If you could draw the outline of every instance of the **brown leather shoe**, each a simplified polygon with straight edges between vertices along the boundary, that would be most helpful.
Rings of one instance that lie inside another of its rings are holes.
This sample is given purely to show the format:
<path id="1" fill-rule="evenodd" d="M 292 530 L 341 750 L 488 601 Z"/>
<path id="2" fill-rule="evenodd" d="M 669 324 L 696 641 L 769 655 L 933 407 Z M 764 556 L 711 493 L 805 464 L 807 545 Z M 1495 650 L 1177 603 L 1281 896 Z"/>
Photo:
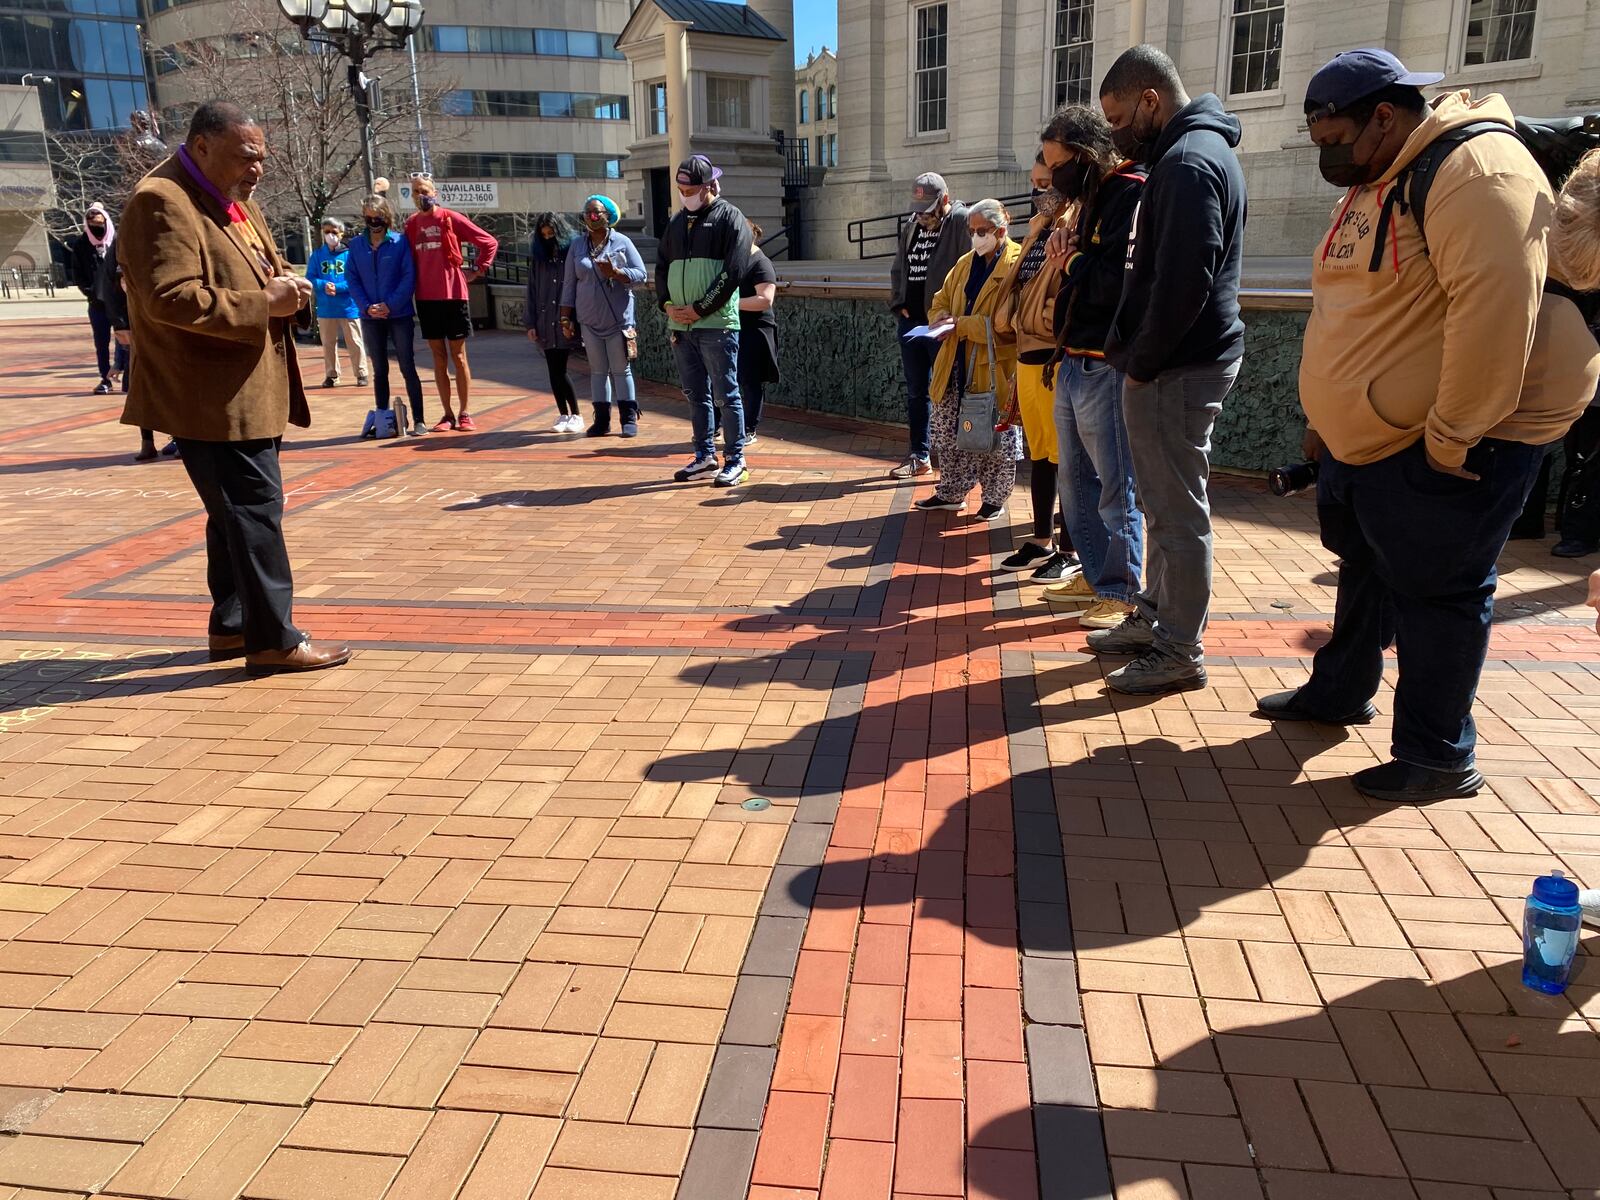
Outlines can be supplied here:
<path id="1" fill-rule="evenodd" d="M 217 662 L 242 657 L 245 652 L 243 635 L 213 635 L 208 635 L 208 648 L 210 661 Z"/>
<path id="2" fill-rule="evenodd" d="M 318 648 L 308 639 L 291 649 L 255 652 L 247 655 L 246 667 L 248 676 L 259 677 L 280 673 L 312 671 L 340 666 L 347 662 L 353 654 L 349 646 Z"/>

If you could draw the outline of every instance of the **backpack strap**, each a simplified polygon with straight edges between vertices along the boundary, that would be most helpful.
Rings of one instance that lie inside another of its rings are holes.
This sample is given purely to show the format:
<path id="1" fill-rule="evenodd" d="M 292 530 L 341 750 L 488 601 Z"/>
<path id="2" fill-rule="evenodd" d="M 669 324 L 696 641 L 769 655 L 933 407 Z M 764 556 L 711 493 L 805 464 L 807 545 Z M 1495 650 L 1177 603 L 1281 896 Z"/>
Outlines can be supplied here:
<path id="1" fill-rule="evenodd" d="M 1427 199 L 1438 170 L 1444 160 L 1455 148 L 1481 135 L 1495 133 L 1521 138 L 1514 128 L 1498 121 L 1481 121 L 1462 126 L 1446 132 L 1427 146 L 1397 177 L 1394 192 L 1402 212 L 1409 211 L 1416 222 L 1427 253 L 1427 239 L 1425 229 L 1425 215 Z"/>

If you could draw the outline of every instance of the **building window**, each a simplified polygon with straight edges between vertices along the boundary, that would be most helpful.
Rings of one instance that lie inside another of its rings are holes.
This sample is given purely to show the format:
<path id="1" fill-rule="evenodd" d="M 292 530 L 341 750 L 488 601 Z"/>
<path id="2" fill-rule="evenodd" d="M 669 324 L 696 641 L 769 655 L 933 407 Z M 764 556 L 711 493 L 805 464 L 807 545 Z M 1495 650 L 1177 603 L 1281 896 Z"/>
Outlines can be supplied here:
<path id="1" fill-rule="evenodd" d="M 661 136 L 667 134 L 667 113 L 666 88 L 664 80 L 647 83 L 647 101 L 646 136 Z"/>
<path id="2" fill-rule="evenodd" d="M 1090 104 L 1094 29 L 1094 0 L 1055 0 L 1053 32 L 1053 105 L 1058 108 L 1067 104 Z"/>
<path id="3" fill-rule="evenodd" d="M 711 128 L 749 129 L 751 125 L 750 79 L 709 75 L 705 78 L 707 123 Z"/>
<path id="4" fill-rule="evenodd" d="M 424 25 L 421 32 L 424 48 L 439 53 L 472 53 L 620 59 L 625 58 L 615 47 L 615 35 L 588 31 L 491 26 Z"/>
<path id="5" fill-rule="evenodd" d="M 446 116 L 598 120 L 617 121 L 628 119 L 630 106 L 626 96 L 587 93 L 459 89 L 444 93 L 439 102 L 440 111 Z"/>
<path id="6" fill-rule="evenodd" d="M 1285 14 L 1284 0 L 1233 0 L 1233 17 L 1229 93 L 1235 95 L 1275 91 L 1279 87 Z"/>
<path id="7" fill-rule="evenodd" d="M 836 134 L 830 134 L 828 138 L 828 165 L 838 167 L 838 147 Z"/>
<path id="8" fill-rule="evenodd" d="M 1467 23 L 1463 64 L 1469 66 L 1530 59 L 1533 53 L 1533 37 L 1538 0 L 1470 0 L 1467 9 Z"/>
<path id="9" fill-rule="evenodd" d="M 915 9 L 914 65 L 914 131 L 919 134 L 942 132 L 947 128 L 947 99 L 948 93 L 947 60 L 948 4 L 938 3 Z"/>
<path id="10" fill-rule="evenodd" d="M 830 119 L 837 117 L 837 88 L 835 84 L 828 87 L 828 115 Z"/>
<path id="11" fill-rule="evenodd" d="M 826 137 L 822 135 L 818 135 L 815 140 L 816 142 L 816 152 L 815 160 L 818 166 L 826 166 L 828 162 L 826 154 Z"/>
<path id="12" fill-rule="evenodd" d="M 621 179 L 621 159 L 598 154 L 548 153 L 486 153 L 452 153 L 444 156 L 444 175 L 458 179 L 495 178 Z"/>
<path id="13" fill-rule="evenodd" d="M 809 92 L 803 88 L 798 95 L 798 121 L 802 124 L 809 123 Z"/>

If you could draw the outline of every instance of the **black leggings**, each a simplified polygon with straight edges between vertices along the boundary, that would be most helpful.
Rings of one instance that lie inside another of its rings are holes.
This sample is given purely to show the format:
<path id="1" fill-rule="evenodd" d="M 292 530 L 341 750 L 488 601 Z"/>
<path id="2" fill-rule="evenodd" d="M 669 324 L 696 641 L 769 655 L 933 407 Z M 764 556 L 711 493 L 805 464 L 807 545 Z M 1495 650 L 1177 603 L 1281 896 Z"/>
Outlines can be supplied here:
<path id="1" fill-rule="evenodd" d="M 551 388 L 556 400 L 559 414 L 564 415 L 579 415 L 579 407 L 574 388 L 568 376 L 569 349 L 544 348 L 544 355 L 550 380 Z"/>
<path id="2" fill-rule="evenodd" d="M 1061 551 L 1069 553 L 1073 550 L 1070 538 L 1063 524 L 1058 530 L 1053 526 L 1058 503 L 1057 485 L 1058 465 L 1046 459 L 1034 459 L 1030 464 L 1030 487 L 1033 515 L 1033 526 L 1032 537 L 1036 540 L 1048 540 L 1054 535 Z"/>

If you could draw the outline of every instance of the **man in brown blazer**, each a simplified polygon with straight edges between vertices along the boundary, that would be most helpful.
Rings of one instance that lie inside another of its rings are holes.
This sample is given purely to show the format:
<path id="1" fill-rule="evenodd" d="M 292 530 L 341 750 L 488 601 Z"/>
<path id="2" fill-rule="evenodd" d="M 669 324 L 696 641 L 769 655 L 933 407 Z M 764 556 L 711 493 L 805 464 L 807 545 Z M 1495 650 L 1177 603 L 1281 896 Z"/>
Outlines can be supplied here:
<path id="1" fill-rule="evenodd" d="M 293 584 L 282 528 L 284 501 L 278 449 L 288 422 L 307 427 L 311 421 L 291 336 L 291 325 L 310 300 L 311 287 L 283 262 L 252 194 L 262 178 L 267 154 L 263 131 L 245 111 L 225 101 L 209 101 L 196 109 L 184 146 L 140 181 L 123 212 L 119 254 L 126 287 L 131 331 L 140 356 L 122 422 L 171 434 L 207 513 L 208 585 L 213 599 L 208 642 L 213 661 L 244 656 L 250 675 L 321 669 L 347 662 L 350 649 L 316 647 L 292 622 Z"/>

